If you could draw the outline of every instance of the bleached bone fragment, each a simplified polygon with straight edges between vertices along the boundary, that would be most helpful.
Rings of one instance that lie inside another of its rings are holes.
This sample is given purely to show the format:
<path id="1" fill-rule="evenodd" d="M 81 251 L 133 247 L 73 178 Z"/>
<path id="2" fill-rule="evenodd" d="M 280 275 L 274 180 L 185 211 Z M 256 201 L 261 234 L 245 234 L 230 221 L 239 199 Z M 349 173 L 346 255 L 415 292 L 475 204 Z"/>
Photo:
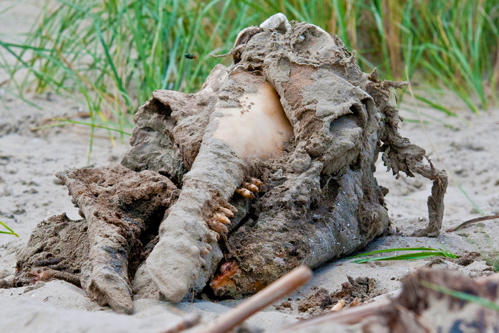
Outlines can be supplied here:
<path id="1" fill-rule="evenodd" d="M 285 15 L 281 13 L 277 13 L 265 21 L 260 25 L 261 28 L 274 29 L 282 33 L 286 33 L 286 32 L 291 30 L 291 25 Z"/>

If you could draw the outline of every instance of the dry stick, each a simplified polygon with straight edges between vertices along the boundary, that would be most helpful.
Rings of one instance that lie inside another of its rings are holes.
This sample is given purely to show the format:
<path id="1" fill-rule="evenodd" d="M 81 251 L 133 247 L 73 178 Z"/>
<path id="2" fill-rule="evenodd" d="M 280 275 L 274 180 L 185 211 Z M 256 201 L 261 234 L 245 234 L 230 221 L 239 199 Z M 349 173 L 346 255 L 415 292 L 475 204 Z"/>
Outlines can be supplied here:
<path id="1" fill-rule="evenodd" d="M 499 215 L 494 215 L 490 216 L 486 216 L 472 219 L 466 221 L 454 228 L 450 228 L 445 231 L 447 232 L 452 232 L 461 228 L 463 228 L 475 223 L 488 220 L 497 219 L 499 218 Z"/>
<path id="2" fill-rule="evenodd" d="M 311 270 L 305 266 L 299 266 L 242 303 L 210 323 L 206 328 L 199 331 L 201 333 L 222 333 L 230 330 L 241 323 L 252 315 L 285 296 L 288 295 L 298 288 L 306 283 L 313 275 Z"/>

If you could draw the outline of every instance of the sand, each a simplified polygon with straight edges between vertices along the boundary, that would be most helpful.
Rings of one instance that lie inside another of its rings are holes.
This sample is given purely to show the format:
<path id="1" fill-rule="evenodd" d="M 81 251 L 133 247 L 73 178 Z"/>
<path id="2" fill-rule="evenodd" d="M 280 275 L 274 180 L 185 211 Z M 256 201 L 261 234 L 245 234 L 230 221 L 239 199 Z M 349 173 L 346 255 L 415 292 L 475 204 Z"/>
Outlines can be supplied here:
<path id="1" fill-rule="evenodd" d="M 32 230 L 40 221 L 65 211 L 70 218 L 77 219 L 78 215 L 67 194 L 67 189 L 56 182 L 55 173 L 70 168 L 79 168 L 89 165 L 101 166 L 116 163 L 128 148 L 127 138 L 115 138 L 114 145 L 106 132 L 99 132 L 88 160 L 89 137 L 87 128 L 70 126 L 31 131 L 50 117 L 72 115 L 85 107 L 72 97 L 27 95 L 29 99 L 43 109 L 35 109 L 3 89 L 0 92 L 0 218 L 20 235 L 20 239 L 7 235 L 0 235 L 0 279 L 9 278 L 15 271 L 16 251 L 26 243 Z M 479 209 L 486 215 L 499 214 L 499 146 L 499 109 L 474 115 L 457 104 L 452 96 L 446 96 L 442 102 L 459 114 L 458 118 L 449 118 L 431 110 L 421 110 L 436 116 L 438 120 L 425 125 L 407 122 L 402 124 L 401 133 L 426 150 L 437 167 L 446 170 L 451 177 L 445 201 L 446 205 L 443 230 L 457 225 L 466 220 L 481 216 Z M 135 299 L 133 315 L 116 315 L 109 307 L 101 307 L 90 301 L 79 288 L 62 281 L 39 282 L 31 287 L 0 289 L 0 331 L 7 332 L 159 332 L 171 326 L 186 313 L 199 313 L 207 321 L 235 306 L 241 301 L 222 301 L 217 303 L 197 299 L 175 305 L 153 300 Z M 374 291 L 365 299 L 369 302 L 397 293 L 401 278 L 420 267 L 427 266 L 457 270 L 468 276 L 474 277 L 492 274 L 492 267 L 485 262 L 493 263 L 499 249 L 495 236 L 499 232 L 496 220 L 482 222 L 461 230 L 441 234 L 438 238 L 410 237 L 395 235 L 381 238 L 370 244 L 365 250 L 414 246 L 445 247 L 459 256 L 475 250 L 483 255 L 466 266 L 447 260 L 392 261 L 358 265 L 344 259 L 326 265 L 316 271 L 312 281 L 289 297 L 291 307 L 281 306 L 282 301 L 250 318 L 249 323 L 270 332 L 313 314 L 316 309 L 300 312 L 297 307 L 300 301 L 321 287 L 332 293 L 339 290 L 348 277 L 368 277 L 376 279 Z M 420 177 L 396 179 L 378 162 L 376 176 L 380 184 L 391 189 L 386 199 L 394 229 L 406 235 L 427 225 L 426 201 L 431 184 Z M 407 119 L 418 119 L 417 114 L 407 111 L 415 107 L 406 97 L 400 112 Z M 3 20 L 0 32 L 13 32 L 12 21 L 7 29 Z M 28 19 L 34 18 L 32 7 Z"/>

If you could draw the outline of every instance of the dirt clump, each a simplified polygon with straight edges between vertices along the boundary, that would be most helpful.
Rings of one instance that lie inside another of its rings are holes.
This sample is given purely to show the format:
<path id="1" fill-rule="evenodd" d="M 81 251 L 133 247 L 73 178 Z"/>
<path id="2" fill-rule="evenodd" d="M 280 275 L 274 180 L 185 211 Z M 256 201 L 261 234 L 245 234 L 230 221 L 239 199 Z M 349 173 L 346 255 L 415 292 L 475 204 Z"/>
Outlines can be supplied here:
<path id="1" fill-rule="evenodd" d="M 381 294 L 381 292 L 375 288 L 377 282 L 376 279 L 367 277 L 358 277 L 354 279 L 347 275 L 348 282 L 342 283 L 340 290 L 330 293 L 325 288 L 319 288 L 313 293 L 299 301 L 297 306 L 297 310 L 302 313 L 306 313 L 306 318 L 317 316 L 332 312 L 334 306 L 341 302 L 342 304 L 341 308 L 347 308 L 356 306 L 367 302 L 373 298 Z M 280 307 L 283 307 L 282 303 Z"/>
<path id="2" fill-rule="evenodd" d="M 74 221 L 69 219 L 64 212 L 63 214 L 51 217 L 46 221 L 42 221 L 33 232 L 29 241 L 29 246 L 22 251 L 18 257 L 17 268 L 17 272 L 14 282 L 14 286 L 20 286 L 32 284 L 38 281 L 47 281 L 53 279 L 60 279 L 65 280 L 81 287 L 80 279 L 82 259 L 87 257 L 89 249 L 88 235 L 86 232 L 88 225 L 84 219 Z"/>
<path id="3" fill-rule="evenodd" d="M 358 277 L 354 279 L 347 275 L 348 281 L 342 284 L 342 289 L 338 291 L 331 294 L 332 301 L 337 301 L 341 299 L 345 300 L 347 306 L 356 299 L 361 303 L 365 302 L 376 296 L 377 296 L 381 293 L 375 288 L 377 282 L 376 279 L 367 277 Z"/>
<path id="4" fill-rule="evenodd" d="M 302 312 L 306 312 L 312 309 L 319 308 L 317 309 L 323 310 L 332 304 L 332 299 L 327 290 L 323 288 L 319 288 L 315 293 L 301 300 L 298 304 L 298 311 Z"/>

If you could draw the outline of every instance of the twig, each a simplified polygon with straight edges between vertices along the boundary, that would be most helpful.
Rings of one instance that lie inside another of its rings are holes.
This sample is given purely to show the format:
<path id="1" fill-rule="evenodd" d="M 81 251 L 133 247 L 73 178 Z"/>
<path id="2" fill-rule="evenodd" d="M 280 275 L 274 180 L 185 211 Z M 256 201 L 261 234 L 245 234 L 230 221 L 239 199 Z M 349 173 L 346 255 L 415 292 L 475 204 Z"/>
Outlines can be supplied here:
<path id="1" fill-rule="evenodd" d="M 230 330 L 240 324 L 250 316 L 292 292 L 307 282 L 313 275 L 311 270 L 305 266 L 299 266 L 262 290 L 233 309 L 222 315 L 210 323 L 199 333 L 222 333 Z"/>
<path id="2" fill-rule="evenodd" d="M 450 228 L 445 231 L 447 232 L 452 232 L 459 229 L 463 228 L 475 223 L 488 220 L 497 219 L 499 218 L 499 215 L 490 215 L 492 216 L 487 216 L 471 219 L 466 221 L 454 228 Z"/>

